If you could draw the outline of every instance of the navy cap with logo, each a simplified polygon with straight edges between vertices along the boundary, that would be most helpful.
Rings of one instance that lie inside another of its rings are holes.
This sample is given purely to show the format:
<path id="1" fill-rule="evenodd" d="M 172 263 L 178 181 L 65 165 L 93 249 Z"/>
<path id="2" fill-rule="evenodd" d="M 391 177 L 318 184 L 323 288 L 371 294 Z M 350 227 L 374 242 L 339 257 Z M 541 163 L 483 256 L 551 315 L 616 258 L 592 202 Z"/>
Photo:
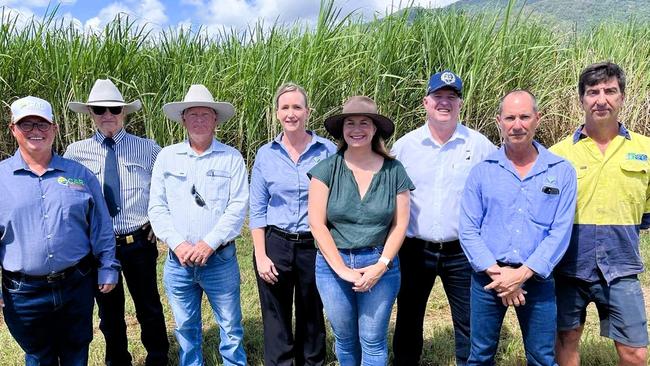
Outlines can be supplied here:
<path id="1" fill-rule="evenodd" d="M 457 93 L 459 97 L 462 97 L 462 81 L 460 77 L 449 70 L 445 70 L 432 75 L 429 81 L 427 91 L 427 95 L 444 88 L 448 88 L 453 90 Z"/>

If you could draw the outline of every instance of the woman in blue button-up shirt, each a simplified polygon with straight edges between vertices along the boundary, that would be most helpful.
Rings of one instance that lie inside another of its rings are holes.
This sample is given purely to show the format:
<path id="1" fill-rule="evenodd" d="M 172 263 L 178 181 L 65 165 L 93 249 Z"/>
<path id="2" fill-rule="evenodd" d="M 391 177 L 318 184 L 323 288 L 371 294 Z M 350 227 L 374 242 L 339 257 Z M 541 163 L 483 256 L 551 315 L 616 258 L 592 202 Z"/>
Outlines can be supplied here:
<path id="1" fill-rule="evenodd" d="M 322 305 L 315 283 L 314 270 L 316 250 L 307 220 L 307 197 L 309 181 L 306 173 L 316 164 L 335 152 L 336 148 L 333 143 L 305 129 L 309 114 L 308 99 L 304 88 L 289 82 L 281 86 L 275 96 L 276 116 L 284 129 L 275 139 L 261 147 L 257 153 L 251 177 L 250 206 L 250 225 L 255 251 L 255 266 L 263 318 L 265 347 L 265 365 L 323 365 L 325 358 L 325 330 Z M 295 296 L 296 330 L 292 331 L 292 311 L 294 292 Z"/>

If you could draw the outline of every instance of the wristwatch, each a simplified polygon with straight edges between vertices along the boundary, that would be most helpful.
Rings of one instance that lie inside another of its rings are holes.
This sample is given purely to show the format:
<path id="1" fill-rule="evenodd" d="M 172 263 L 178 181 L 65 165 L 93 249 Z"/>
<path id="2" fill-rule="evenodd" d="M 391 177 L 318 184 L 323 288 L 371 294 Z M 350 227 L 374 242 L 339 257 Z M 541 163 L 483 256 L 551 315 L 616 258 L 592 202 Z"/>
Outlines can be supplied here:
<path id="1" fill-rule="evenodd" d="M 382 263 L 389 269 L 393 268 L 392 267 L 392 261 L 388 258 L 384 256 L 381 256 L 378 261 Z"/>

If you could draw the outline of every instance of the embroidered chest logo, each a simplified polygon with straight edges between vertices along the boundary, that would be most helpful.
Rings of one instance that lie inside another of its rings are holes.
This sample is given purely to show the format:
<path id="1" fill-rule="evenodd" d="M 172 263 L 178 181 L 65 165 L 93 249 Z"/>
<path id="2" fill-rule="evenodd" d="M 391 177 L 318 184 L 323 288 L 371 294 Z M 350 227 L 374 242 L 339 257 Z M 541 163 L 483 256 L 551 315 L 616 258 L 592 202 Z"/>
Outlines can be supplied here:
<path id="1" fill-rule="evenodd" d="M 628 153 L 626 156 L 626 159 L 629 160 L 644 161 L 648 161 L 648 157 L 647 154 Z"/>
<path id="2" fill-rule="evenodd" d="M 65 186 L 69 187 L 70 189 L 79 190 L 85 190 L 85 182 L 81 179 L 75 178 L 71 178 L 59 177 L 57 180 L 58 183 Z"/>

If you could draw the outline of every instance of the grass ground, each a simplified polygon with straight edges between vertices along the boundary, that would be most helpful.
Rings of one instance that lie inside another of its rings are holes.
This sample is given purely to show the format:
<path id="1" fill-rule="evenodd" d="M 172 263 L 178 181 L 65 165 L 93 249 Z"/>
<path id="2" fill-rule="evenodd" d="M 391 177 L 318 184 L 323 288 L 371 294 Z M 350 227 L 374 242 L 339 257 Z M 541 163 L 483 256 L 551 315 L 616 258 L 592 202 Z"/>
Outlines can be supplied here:
<path id="1" fill-rule="evenodd" d="M 251 365 L 263 365 L 263 342 L 262 323 L 259 302 L 252 264 L 252 245 L 248 234 L 238 240 L 238 255 L 242 278 L 241 292 L 245 334 L 245 346 Z M 423 365 L 453 365 L 454 359 L 453 333 L 448 305 L 441 285 L 437 282 L 431 295 L 427 309 L 425 324 Z M 597 315 L 595 307 L 591 306 L 581 347 L 582 365 L 604 366 L 616 364 L 616 355 L 611 341 L 599 336 Z M 525 365 L 523 347 L 519 330 L 513 311 L 509 311 L 502 330 L 497 364 L 507 366 Z M 207 366 L 220 364 L 218 352 L 218 328 L 211 313 L 206 299 L 203 304 L 204 335 L 203 348 Z M 10 335 L 0 315 L 0 366 L 23 365 L 23 352 Z M 126 317 L 130 342 L 130 350 L 134 358 L 134 365 L 144 365 L 145 351 L 139 340 L 139 328 L 131 300 L 127 294 Z M 104 339 L 95 320 L 94 338 L 90 348 L 90 365 L 103 365 Z M 172 365 L 177 365 L 176 346 L 173 332 L 174 324 L 170 309 L 163 294 L 163 306 L 165 312 L 169 339 L 172 345 L 171 355 Z M 644 235 L 641 248 L 645 263 L 650 263 L 650 235 Z M 650 274 L 644 273 L 641 278 L 646 297 L 646 304 L 650 304 Z M 337 365 L 332 351 L 332 334 L 328 331 L 328 365 Z M 162 265 L 166 248 L 160 245 L 159 268 L 160 278 L 162 274 Z M 394 318 L 390 327 L 392 333 Z"/>

